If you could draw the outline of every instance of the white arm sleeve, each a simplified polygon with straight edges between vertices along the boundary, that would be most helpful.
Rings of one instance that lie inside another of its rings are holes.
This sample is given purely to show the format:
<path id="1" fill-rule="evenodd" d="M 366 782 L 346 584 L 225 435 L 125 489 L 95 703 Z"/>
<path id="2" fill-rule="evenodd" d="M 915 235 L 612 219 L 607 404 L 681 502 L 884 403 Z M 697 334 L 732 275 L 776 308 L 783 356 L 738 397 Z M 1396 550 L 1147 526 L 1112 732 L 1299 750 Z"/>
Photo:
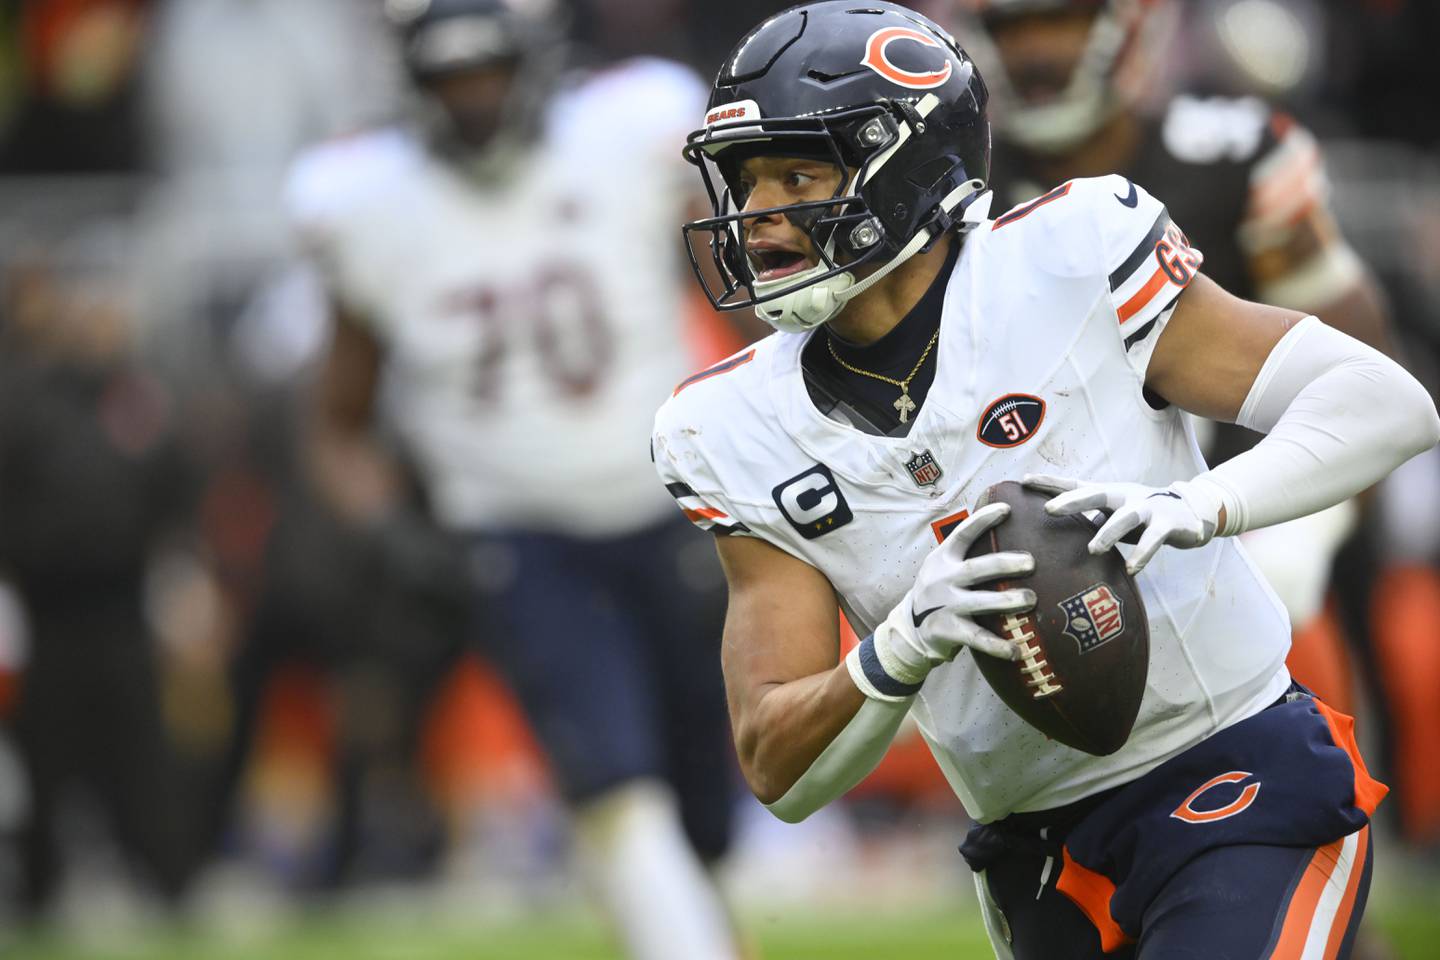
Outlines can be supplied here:
<path id="1" fill-rule="evenodd" d="M 1294 519 L 1334 505 L 1377 482 L 1397 466 L 1440 441 L 1440 417 L 1426 389 L 1396 363 L 1371 348 L 1309 316 L 1289 331 L 1272 350 L 1251 388 L 1236 420 L 1239 424 L 1269 435 L 1252 449 L 1195 478 L 1194 483 L 1208 488 L 1226 508 L 1226 523 L 1219 535 L 1230 535 Z"/>
<path id="2" fill-rule="evenodd" d="M 891 702 L 867 698 L 855 715 L 798 780 L 780 799 L 766 805 L 770 812 L 785 822 L 797 823 L 850 790 L 876 767 L 888 749 L 910 707 L 912 698 Z"/>

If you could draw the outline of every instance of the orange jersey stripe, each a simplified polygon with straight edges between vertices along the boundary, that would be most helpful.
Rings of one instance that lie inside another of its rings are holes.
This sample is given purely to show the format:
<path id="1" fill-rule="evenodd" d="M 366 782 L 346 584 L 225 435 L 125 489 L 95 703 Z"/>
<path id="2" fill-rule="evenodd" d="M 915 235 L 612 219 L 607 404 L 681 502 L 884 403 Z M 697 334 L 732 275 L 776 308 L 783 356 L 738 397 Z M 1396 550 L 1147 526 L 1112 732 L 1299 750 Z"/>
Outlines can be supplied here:
<path id="1" fill-rule="evenodd" d="M 1073 182 L 1068 182 L 1027 204 L 1017 207 L 995 220 L 992 226 L 992 231 L 1022 218 L 1044 205 L 1068 195 Z"/>
<path id="2" fill-rule="evenodd" d="M 725 373 L 749 362 L 754 358 L 756 350 L 752 348 L 743 354 L 737 356 L 706 369 L 682 381 L 674 390 L 672 396 L 676 395 L 687 387 L 715 376 Z"/>
<path id="3" fill-rule="evenodd" d="M 1354 805 L 1369 816 L 1373 816 L 1375 810 L 1389 791 L 1388 786 L 1371 777 L 1356 742 L 1353 718 L 1337 711 L 1318 699 L 1311 701 L 1316 705 L 1329 726 L 1333 742 L 1347 753 L 1351 760 L 1354 773 Z"/>
<path id="4" fill-rule="evenodd" d="M 937 543 L 943 542 L 954 527 L 964 520 L 969 516 L 968 510 L 962 510 L 935 521 L 931 525 Z"/>
<path id="5" fill-rule="evenodd" d="M 1270 960 L 1301 960 L 1320 898 L 1336 867 L 1344 842 L 1342 838 L 1317 849 L 1291 897 L 1276 946 L 1270 956 Z"/>
<path id="6" fill-rule="evenodd" d="M 1169 278 L 1163 268 L 1158 268 L 1141 289 L 1122 305 L 1118 312 L 1119 320 L 1122 324 L 1145 307 L 1159 290 L 1168 282 Z"/>
<path id="7" fill-rule="evenodd" d="M 1333 960 L 1337 957 L 1352 915 L 1367 857 L 1370 829 L 1368 825 L 1358 832 L 1356 849 L 1347 886 L 1335 917 L 1323 956 L 1325 960 Z"/>
<path id="8" fill-rule="evenodd" d="M 687 518 L 693 521 L 704 519 L 728 519 L 728 516 L 718 509 L 705 507 L 698 509 L 681 508 Z"/>
<path id="9" fill-rule="evenodd" d="M 1111 914 L 1110 905 L 1116 889 L 1114 883 L 1106 877 L 1074 861 L 1067 847 L 1062 849 L 1062 868 L 1056 888 L 1078 906 L 1099 932 L 1103 952 L 1109 953 L 1133 941 L 1120 927 Z"/>

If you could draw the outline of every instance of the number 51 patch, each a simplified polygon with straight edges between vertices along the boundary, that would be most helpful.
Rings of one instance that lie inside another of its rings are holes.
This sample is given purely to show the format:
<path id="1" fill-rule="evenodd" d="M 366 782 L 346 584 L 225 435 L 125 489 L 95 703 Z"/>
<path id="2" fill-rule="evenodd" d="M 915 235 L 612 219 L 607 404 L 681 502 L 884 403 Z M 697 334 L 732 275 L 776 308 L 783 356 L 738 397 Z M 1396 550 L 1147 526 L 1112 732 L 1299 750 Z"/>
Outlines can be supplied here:
<path id="1" fill-rule="evenodd" d="M 978 440 L 992 447 L 1003 448 L 1015 447 L 1028 441 L 1040 428 L 1046 412 L 1046 402 L 1037 396 L 1016 393 L 1004 396 L 991 403 L 979 420 L 976 435 Z"/>

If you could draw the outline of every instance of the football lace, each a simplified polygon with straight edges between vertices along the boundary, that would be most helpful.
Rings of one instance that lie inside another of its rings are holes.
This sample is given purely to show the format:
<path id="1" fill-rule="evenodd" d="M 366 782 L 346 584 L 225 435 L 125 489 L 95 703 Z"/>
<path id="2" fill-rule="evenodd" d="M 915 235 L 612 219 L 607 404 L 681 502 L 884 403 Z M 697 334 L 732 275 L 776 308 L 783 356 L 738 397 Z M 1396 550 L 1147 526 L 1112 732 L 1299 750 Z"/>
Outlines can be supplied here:
<path id="1" fill-rule="evenodd" d="M 1032 690 L 1032 697 L 1037 700 L 1062 692 L 1063 686 L 1057 682 L 1055 675 L 1047 670 L 1048 661 L 1040 658 L 1044 651 L 1036 642 L 1035 634 L 1030 628 L 1031 619 L 1009 614 L 1004 621 L 1004 630 L 1008 638 L 1017 643 L 1022 654 L 1021 671 L 1026 679 L 1026 683 Z"/>

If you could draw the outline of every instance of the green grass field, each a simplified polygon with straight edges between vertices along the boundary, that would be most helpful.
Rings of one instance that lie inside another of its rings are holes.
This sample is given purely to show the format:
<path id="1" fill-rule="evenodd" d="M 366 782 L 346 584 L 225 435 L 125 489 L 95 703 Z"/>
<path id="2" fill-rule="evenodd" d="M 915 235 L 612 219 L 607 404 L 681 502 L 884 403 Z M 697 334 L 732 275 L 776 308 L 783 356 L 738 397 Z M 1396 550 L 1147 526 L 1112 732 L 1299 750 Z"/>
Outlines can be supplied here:
<path id="1" fill-rule="evenodd" d="M 348 913 L 324 917 L 316 915 L 266 935 L 220 939 L 195 933 L 155 933 L 128 943 L 89 947 L 33 940 L 13 944 L 0 955 L 36 960 L 366 960 L 622 960 L 598 923 L 573 915 L 533 918 L 523 923 L 482 926 L 380 920 Z M 954 911 L 861 918 L 856 911 L 805 915 L 749 913 L 744 923 L 761 960 L 954 960 L 991 957 L 979 920 L 968 907 Z M 1434 960 L 1440 956 L 1440 903 L 1419 900 L 1405 905 L 1372 903 L 1372 920 L 1395 947 L 1399 960 Z"/>

